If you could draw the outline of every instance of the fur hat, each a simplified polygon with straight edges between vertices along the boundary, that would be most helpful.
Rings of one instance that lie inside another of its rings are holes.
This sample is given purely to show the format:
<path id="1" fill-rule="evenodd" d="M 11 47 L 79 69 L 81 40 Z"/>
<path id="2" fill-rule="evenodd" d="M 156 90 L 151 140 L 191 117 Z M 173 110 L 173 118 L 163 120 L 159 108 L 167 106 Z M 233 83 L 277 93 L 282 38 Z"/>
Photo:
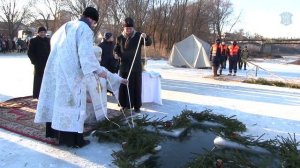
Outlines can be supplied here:
<path id="1" fill-rule="evenodd" d="M 38 33 L 42 31 L 43 31 L 47 32 L 46 28 L 42 26 L 43 27 L 39 27 L 38 29 Z"/>
<path id="2" fill-rule="evenodd" d="M 132 18 L 128 17 L 126 18 L 125 19 L 123 23 L 123 27 L 134 27 L 134 22 Z"/>
<path id="3" fill-rule="evenodd" d="M 98 22 L 99 17 L 99 13 L 98 12 L 95 8 L 91 7 L 88 7 L 84 10 L 83 15 L 83 16 L 88 17 L 89 17 L 93 20 L 97 22 Z"/>

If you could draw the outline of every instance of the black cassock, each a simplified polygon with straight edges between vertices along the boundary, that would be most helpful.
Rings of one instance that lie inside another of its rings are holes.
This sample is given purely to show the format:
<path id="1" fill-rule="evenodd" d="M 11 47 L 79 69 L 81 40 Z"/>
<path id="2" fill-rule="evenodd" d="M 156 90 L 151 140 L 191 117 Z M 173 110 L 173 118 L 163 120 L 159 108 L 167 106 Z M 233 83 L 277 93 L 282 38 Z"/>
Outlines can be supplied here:
<path id="1" fill-rule="evenodd" d="M 115 47 L 115 51 L 118 56 L 121 57 L 120 68 L 120 76 L 123 78 L 127 78 L 130 70 L 131 65 L 133 61 L 134 57 L 138 44 L 141 33 L 139 32 L 135 32 L 131 37 L 127 37 L 123 35 L 121 35 L 117 38 L 117 42 Z M 142 105 L 141 97 L 142 83 L 142 71 L 141 52 L 141 48 L 143 44 L 144 46 L 144 41 L 142 38 L 136 57 L 129 80 L 129 88 L 131 103 L 131 107 L 134 107 L 137 111 Z M 122 107 L 123 108 L 129 108 L 130 106 L 129 102 L 128 97 L 127 87 L 125 85 L 121 85 L 119 91 L 119 100 Z M 150 46 L 152 42 L 149 36 L 147 36 L 146 41 L 146 46 Z"/>
<path id="2" fill-rule="evenodd" d="M 132 72 L 129 79 L 129 89 L 130 97 L 131 107 L 135 109 L 139 109 L 142 105 L 141 97 L 142 85 L 142 73 L 140 72 Z M 127 88 L 127 86 L 125 85 L 120 85 L 119 94 L 119 99 L 120 103 L 123 108 L 130 108 L 129 103 Z M 128 72 L 120 72 L 120 75 L 121 77 L 126 79 L 128 76 Z"/>
<path id="3" fill-rule="evenodd" d="M 46 37 L 44 38 L 38 36 L 30 40 L 28 52 L 28 57 L 29 57 L 31 62 L 34 66 L 34 73 L 33 92 L 33 98 L 38 98 L 39 96 L 40 89 L 44 72 L 44 71 L 46 64 L 50 51 L 50 39 Z"/>

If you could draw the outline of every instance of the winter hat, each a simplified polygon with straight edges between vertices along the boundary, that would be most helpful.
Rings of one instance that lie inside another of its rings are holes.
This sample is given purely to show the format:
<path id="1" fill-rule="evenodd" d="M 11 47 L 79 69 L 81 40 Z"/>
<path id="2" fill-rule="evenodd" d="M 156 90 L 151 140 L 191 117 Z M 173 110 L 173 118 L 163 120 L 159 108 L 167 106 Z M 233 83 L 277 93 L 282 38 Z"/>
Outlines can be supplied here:
<path id="1" fill-rule="evenodd" d="M 97 22 L 98 22 L 99 17 L 99 13 L 98 12 L 95 8 L 91 7 L 87 7 L 83 13 L 83 14 L 85 17 L 89 17 L 93 20 Z"/>
<path id="2" fill-rule="evenodd" d="M 112 38 L 112 33 L 110 32 L 106 32 L 104 35 L 104 39 L 108 40 L 111 36 Z"/>
<path id="3" fill-rule="evenodd" d="M 126 18 L 125 19 L 123 25 L 123 27 L 134 27 L 134 22 L 132 18 L 128 17 Z"/>
<path id="4" fill-rule="evenodd" d="M 41 26 L 43 27 L 39 27 L 38 29 L 38 33 L 42 31 L 46 31 L 45 32 L 47 31 L 45 27 Z"/>

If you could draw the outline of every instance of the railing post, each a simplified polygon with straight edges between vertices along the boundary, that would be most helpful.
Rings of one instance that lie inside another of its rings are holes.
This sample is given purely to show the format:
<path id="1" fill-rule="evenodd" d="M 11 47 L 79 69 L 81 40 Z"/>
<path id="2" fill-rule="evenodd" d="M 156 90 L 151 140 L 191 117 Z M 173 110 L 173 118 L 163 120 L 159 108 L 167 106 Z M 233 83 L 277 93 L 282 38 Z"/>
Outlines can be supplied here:
<path id="1" fill-rule="evenodd" d="M 259 66 L 256 66 L 256 70 L 255 77 L 257 77 L 258 67 Z"/>

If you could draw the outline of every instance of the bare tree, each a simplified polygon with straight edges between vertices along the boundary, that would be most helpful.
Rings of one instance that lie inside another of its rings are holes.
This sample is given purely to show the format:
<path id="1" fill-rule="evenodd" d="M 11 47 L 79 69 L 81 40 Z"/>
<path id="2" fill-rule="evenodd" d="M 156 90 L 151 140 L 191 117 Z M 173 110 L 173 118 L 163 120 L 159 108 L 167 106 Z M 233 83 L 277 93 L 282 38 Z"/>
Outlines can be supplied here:
<path id="1" fill-rule="evenodd" d="M 232 4 L 229 0 L 214 0 L 213 2 L 212 0 L 213 5 L 212 16 L 212 26 L 214 34 L 215 35 L 219 38 L 221 39 L 224 26 L 229 24 L 229 19 L 232 14 L 233 11 Z M 216 38 L 215 36 L 214 38 Z"/>
<path id="2" fill-rule="evenodd" d="M 95 36 L 96 34 L 96 40 L 97 38 L 98 33 L 99 35 L 100 29 L 103 25 L 104 24 L 106 24 L 108 19 L 108 13 L 110 8 L 111 10 L 112 1 L 110 0 L 65 0 L 64 4 L 66 8 L 67 11 L 71 14 L 74 19 L 79 19 L 86 8 L 90 6 L 96 8 L 99 13 L 99 18 L 97 25 L 94 30 Z"/>
<path id="3" fill-rule="evenodd" d="M 168 0 L 152 0 L 151 3 L 151 9 L 149 15 L 148 22 L 146 27 L 146 31 L 150 32 L 152 36 L 152 39 L 154 48 L 156 48 L 156 36 L 157 38 L 159 34 L 160 33 L 156 31 L 159 29 L 161 22 L 164 17 L 165 16 L 163 12 L 164 10 L 165 3 L 168 3 Z"/>
<path id="4" fill-rule="evenodd" d="M 99 19 L 97 25 L 94 30 L 94 32 L 97 36 L 100 32 L 101 27 L 105 24 L 107 24 L 108 20 L 109 20 L 108 16 L 108 12 L 110 8 L 111 4 L 112 6 L 112 1 L 108 0 L 94 0 L 94 4 L 96 9 L 98 10 L 99 14 Z"/>
<path id="5" fill-rule="evenodd" d="M 34 6 L 33 9 L 35 11 L 37 11 L 31 15 L 33 19 L 33 23 L 37 22 L 38 24 L 38 26 L 45 26 L 45 27 L 48 31 L 50 27 L 50 21 L 51 21 L 50 17 L 50 13 L 46 11 L 41 9 L 37 6 Z M 35 26 L 37 26 L 36 24 Z"/>
<path id="6" fill-rule="evenodd" d="M 2 12 L 0 13 L 0 17 L 1 21 L 5 23 L 7 29 L 9 34 L 8 34 L 11 40 L 13 40 L 14 36 L 16 35 L 18 30 L 22 23 L 26 22 L 26 20 L 28 17 L 30 11 L 28 10 L 27 9 L 30 4 L 29 2 L 23 6 L 26 6 L 22 8 L 17 6 L 17 1 L 15 0 L 0 0 L 0 7 Z"/>
<path id="7" fill-rule="evenodd" d="M 164 40 L 160 40 L 165 44 L 165 48 L 169 51 L 172 47 L 174 43 L 179 41 L 183 39 L 184 35 L 186 19 L 186 12 L 188 5 L 188 0 L 175 0 L 173 4 L 174 5 L 168 5 L 168 6 L 165 10 L 166 18 L 164 19 L 164 23 L 161 25 L 163 26 L 160 31 L 161 31 L 161 35 L 160 38 Z"/>
<path id="8" fill-rule="evenodd" d="M 210 34 L 208 25 L 209 21 L 210 8 L 210 4 L 208 0 L 197 0 L 197 1 L 189 5 L 189 6 L 186 12 L 187 12 L 187 17 L 189 18 L 187 21 L 187 30 L 186 35 L 193 34 L 194 34 L 202 39 L 207 41 L 209 38 L 209 36 Z"/>
<path id="9" fill-rule="evenodd" d="M 72 14 L 73 18 L 79 18 L 82 14 L 83 13 L 85 8 L 89 6 L 93 6 L 94 4 L 93 5 L 93 0 L 65 0 L 64 5 L 66 6 L 66 10 L 70 12 Z"/>
<path id="10" fill-rule="evenodd" d="M 175 26 L 170 23 L 170 17 L 172 17 L 172 15 L 171 15 L 173 11 L 174 7 L 175 6 L 171 5 L 171 0 L 170 1 L 162 6 L 162 10 L 163 18 L 159 24 L 158 30 L 159 32 L 159 38 L 160 48 L 165 47 L 165 50 L 167 47 L 168 49 L 166 39 L 167 31 L 168 33 L 170 29 L 169 26 Z"/>
<path id="11" fill-rule="evenodd" d="M 65 0 L 36 0 L 36 2 L 35 9 L 37 14 L 34 18 L 42 25 L 48 27 L 46 28 L 54 32 L 63 24 L 62 21 L 61 17 L 63 17 L 62 12 L 64 8 L 63 1 Z M 37 18 L 42 17 L 42 19 L 43 23 Z M 44 9 L 43 7 L 42 9 L 40 4 L 45 4 L 43 5 Z"/>
<path id="12" fill-rule="evenodd" d="M 170 51 L 174 43 L 175 43 L 192 34 L 199 36 L 203 39 L 208 41 L 210 33 L 208 26 L 210 10 L 208 7 L 210 5 L 209 0 L 199 0 L 195 1 L 181 0 L 157 0 L 157 2 L 153 5 L 148 18 L 147 23 L 151 23 L 146 25 L 148 31 L 153 33 L 153 40 L 156 48 L 156 42 L 159 43 L 159 49 L 164 48 L 168 51 Z"/>
<path id="13" fill-rule="evenodd" d="M 240 11 L 239 15 L 234 19 L 233 23 L 232 23 L 228 32 L 231 32 L 233 28 L 239 21 L 240 17 L 242 13 L 242 11 Z"/>
<path id="14" fill-rule="evenodd" d="M 121 1 L 116 0 L 112 1 L 114 2 L 112 7 L 114 7 L 113 12 L 115 19 L 120 23 L 123 18 L 128 17 L 132 17 L 135 21 L 135 28 L 140 31 L 141 30 L 144 28 L 144 25 L 146 21 L 147 16 L 149 13 L 150 8 L 151 10 L 151 3 L 150 2 L 155 0 L 127 0 Z"/>
<path id="15" fill-rule="evenodd" d="M 229 0 L 150 0 L 122 0 L 124 1 L 116 0 L 64 0 L 65 9 L 71 13 L 74 18 L 79 18 L 86 7 L 91 6 L 95 7 L 99 12 L 99 21 L 95 31 L 96 36 L 101 31 L 110 31 L 118 35 L 122 27 L 121 21 L 126 17 L 132 17 L 135 21 L 135 26 L 138 31 L 146 32 L 151 34 L 153 40 L 154 48 L 159 47 L 159 49 L 165 48 L 168 52 L 172 48 L 173 44 L 192 34 L 194 34 L 206 41 L 210 41 L 212 35 L 221 37 L 224 27 L 230 25 L 234 26 L 238 20 L 239 17 L 233 21 L 229 19 L 233 11 L 232 6 Z"/>

